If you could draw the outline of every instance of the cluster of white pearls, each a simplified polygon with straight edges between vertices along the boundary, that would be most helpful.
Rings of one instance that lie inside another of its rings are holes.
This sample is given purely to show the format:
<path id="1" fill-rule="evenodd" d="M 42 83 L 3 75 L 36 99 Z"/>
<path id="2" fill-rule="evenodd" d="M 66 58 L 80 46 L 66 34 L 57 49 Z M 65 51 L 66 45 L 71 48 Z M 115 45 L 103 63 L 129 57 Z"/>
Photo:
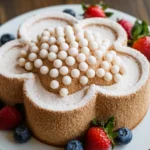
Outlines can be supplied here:
<path id="1" fill-rule="evenodd" d="M 55 79 L 61 75 L 62 77 L 62 83 L 65 85 L 70 85 L 73 78 L 78 78 L 80 84 L 84 85 L 88 84 L 90 78 L 94 78 L 96 76 L 100 78 L 104 78 L 105 81 L 111 81 L 113 78 L 115 82 L 119 82 L 124 71 L 123 66 L 121 69 L 121 62 L 120 57 L 116 56 L 116 51 L 107 51 L 110 46 L 110 42 L 108 39 L 102 40 L 98 33 L 94 33 L 89 30 L 85 30 L 85 31 L 81 28 L 79 24 L 75 24 L 73 27 L 68 25 L 64 28 L 60 27 L 59 26 L 53 29 L 45 29 L 42 34 L 37 36 L 37 41 L 33 41 L 28 44 L 29 50 L 20 52 L 20 57 L 18 61 L 18 64 L 23 67 L 28 71 L 32 71 L 34 68 L 38 68 L 41 74 L 45 75 L 49 74 L 52 79 L 50 83 L 50 88 L 55 90 L 60 88 L 60 83 Z M 61 88 L 59 92 L 61 96 L 65 96 L 69 93 L 67 88 Z M 53 67 L 46 66 L 44 62 L 48 60 L 53 66 Z M 99 63 L 99 67 L 97 70 L 93 69 Z"/>

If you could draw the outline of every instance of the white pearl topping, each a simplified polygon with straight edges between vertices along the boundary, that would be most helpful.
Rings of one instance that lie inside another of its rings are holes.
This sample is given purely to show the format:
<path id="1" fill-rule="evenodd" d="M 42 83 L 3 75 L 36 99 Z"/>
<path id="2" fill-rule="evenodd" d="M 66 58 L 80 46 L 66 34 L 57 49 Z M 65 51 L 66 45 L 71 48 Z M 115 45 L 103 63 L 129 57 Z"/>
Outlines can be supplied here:
<path id="1" fill-rule="evenodd" d="M 80 71 L 77 69 L 73 69 L 71 72 L 71 76 L 74 78 L 78 78 L 80 75 Z"/>
<path id="2" fill-rule="evenodd" d="M 66 64 L 69 66 L 73 66 L 75 63 L 75 58 L 71 56 L 68 56 L 65 60 Z"/>
<path id="3" fill-rule="evenodd" d="M 59 92 L 60 96 L 64 97 L 68 95 L 68 89 L 64 88 L 61 88 Z"/>
<path id="4" fill-rule="evenodd" d="M 37 59 L 34 61 L 34 65 L 36 68 L 40 68 L 43 64 L 42 60 L 41 59 Z"/>
<path id="5" fill-rule="evenodd" d="M 62 75 L 66 75 L 70 72 L 69 71 L 68 67 L 64 66 L 63 65 L 60 69 L 60 74 Z"/>
<path id="6" fill-rule="evenodd" d="M 54 59 L 53 66 L 56 68 L 60 68 L 62 65 L 62 61 L 60 59 L 56 59 L 55 61 Z"/>
<path id="7" fill-rule="evenodd" d="M 64 76 L 62 80 L 62 82 L 65 84 L 63 85 L 67 85 L 71 84 L 72 80 L 70 76 Z"/>
<path id="8" fill-rule="evenodd" d="M 56 80 L 52 80 L 50 84 L 50 87 L 53 89 L 57 89 L 59 86 L 59 82 Z"/>
<path id="9" fill-rule="evenodd" d="M 59 73 L 58 69 L 53 68 L 55 69 L 51 69 L 49 73 L 52 78 L 54 78 L 58 77 Z"/>
<path id="10" fill-rule="evenodd" d="M 91 69 L 88 69 L 86 74 L 88 78 L 94 78 L 95 76 L 95 70 Z"/>
<path id="11" fill-rule="evenodd" d="M 120 81 L 122 77 L 121 74 L 115 74 L 114 76 L 114 80 L 115 82 L 119 82 Z"/>
<path id="12" fill-rule="evenodd" d="M 100 34 L 95 32 L 95 33 L 89 30 L 83 30 L 79 24 L 75 24 L 73 27 L 68 25 L 64 28 L 60 26 L 54 28 L 45 29 L 42 34 L 37 36 L 37 40 L 29 42 L 24 40 L 24 44 L 25 42 L 30 50 L 22 50 L 19 55 L 18 65 L 24 67 L 26 70 L 31 71 L 35 68 L 38 68 L 40 73 L 43 75 L 49 74 L 50 78 L 56 78 L 60 76 L 62 80 L 61 82 L 65 85 L 70 85 L 72 81 L 74 82 L 78 79 L 80 84 L 85 85 L 89 82 L 89 79 L 95 78 L 95 74 L 99 78 L 104 78 L 102 79 L 108 82 L 110 81 L 119 82 L 126 70 L 122 63 L 120 58 L 114 50 L 109 51 L 109 47 L 111 46 L 111 42 L 107 39 L 103 40 Z M 50 89 L 58 89 L 61 84 L 56 80 L 52 80 L 50 83 Z M 59 94 L 62 96 L 66 96 L 69 92 L 67 88 L 60 87 Z M 47 60 L 52 61 L 47 63 Z M 50 64 L 48 67 L 48 63 Z"/>
<path id="13" fill-rule="evenodd" d="M 79 82 L 83 85 L 84 85 L 88 83 L 88 78 L 85 76 L 81 76 L 79 80 Z"/>
<path id="14" fill-rule="evenodd" d="M 43 74 L 47 74 L 49 72 L 49 68 L 46 66 L 42 66 L 40 69 L 40 73 Z"/>

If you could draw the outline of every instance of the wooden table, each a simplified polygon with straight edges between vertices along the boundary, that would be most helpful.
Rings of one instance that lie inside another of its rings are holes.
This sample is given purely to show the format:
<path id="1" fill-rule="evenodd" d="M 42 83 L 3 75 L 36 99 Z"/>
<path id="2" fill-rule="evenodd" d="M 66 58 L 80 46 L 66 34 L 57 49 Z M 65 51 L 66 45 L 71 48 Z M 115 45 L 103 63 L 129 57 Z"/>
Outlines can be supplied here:
<path id="1" fill-rule="evenodd" d="M 61 0 L 0 0 L 0 23 L 3 23 L 16 16 L 21 14 L 38 8 L 55 5 L 66 4 L 71 4 L 75 3 L 78 4 L 83 2 L 84 1 L 84 3 L 90 3 L 92 2 L 94 4 L 99 2 L 99 0 Z M 130 14 L 137 17 L 138 18 L 147 21 L 150 25 L 150 0 L 105 0 L 105 2 L 111 6 L 113 8 Z"/>

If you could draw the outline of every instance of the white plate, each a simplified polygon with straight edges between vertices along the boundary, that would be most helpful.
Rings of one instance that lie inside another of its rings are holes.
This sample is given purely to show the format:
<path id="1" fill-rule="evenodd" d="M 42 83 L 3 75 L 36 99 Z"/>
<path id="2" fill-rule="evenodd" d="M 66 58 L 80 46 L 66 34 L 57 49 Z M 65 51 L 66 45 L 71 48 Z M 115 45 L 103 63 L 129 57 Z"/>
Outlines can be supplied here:
<path id="1" fill-rule="evenodd" d="M 128 145 L 123 147 L 116 147 L 115 150 L 146 150 L 150 149 L 150 124 L 150 109 L 149 111 L 142 122 L 133 130 L 133 138 L 132 142 Z M 61 11 L 65 9 L 66 8 L 70 8 L 75 10 L 78 14 L 77 13 L 79 19 L 81 18 L 80 15 L 81 14 L 83 13 L 80 5 L 61 5 L 59 6 L 49 7 L 41 9 L 36 10 L 19 16 L 11 20 L 0 27 L 0 35 L 2 35 L 4 33 L 11 33 L 16 35 L 17 34 L 17 30 L 20 24 L 26 19 L 34 14 L 42 12 L 53 11 Z M 12 132 L 4 132 L 0 131 L 0 150 L 45 150 L 62 150 L 59 148 L 54 147 L 41 143 L 33 138 L 28 142 L 25 144 L 19 144 L 15 143 L 12 134 Z M 137 19 L 129 15 L 119 11 L 111 9 L 109 9 L 107 10 L 115 13 L 111 19 L 115 20 L 118 18 L 123 18 L 133 22 Z"/>

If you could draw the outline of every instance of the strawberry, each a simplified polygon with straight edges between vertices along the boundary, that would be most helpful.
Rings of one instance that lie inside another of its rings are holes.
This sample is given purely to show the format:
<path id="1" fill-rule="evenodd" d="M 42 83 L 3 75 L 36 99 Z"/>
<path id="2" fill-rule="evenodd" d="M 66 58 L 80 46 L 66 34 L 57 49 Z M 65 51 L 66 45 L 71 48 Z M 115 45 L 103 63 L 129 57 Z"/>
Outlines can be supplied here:
<path id="1" fill-rule="evenodd" d="M 113 150 L 114 146 L 114 142 L 113 139 L 117 137 L 117 133 L 113 132 L 114 124 L 114 117 L 111 117 L 107 122 L 105 125 L 101 126 L 100 125 L 98 121 L 97 120 L 93 120 L 93 123 L 95 127 L 91 127 L 88 131 L 86 135 L 85 146 L 85 150 L 107 150 L 111 148 L 111 146 Z"/>
<path id="2" fill-rule="evenodd" d="M 125 30 L 128 36 L 128 39 L 131 39 L 131 32 L 133 27 L 132 23 L 127 20 L 123 19 L 117 21 Z"/>
<path id="3" fill-rule="evenodd" d="M 149 61 L 150 61 L 150 36 L 144 36 L 146 37 L 142 37 L 135 41 L 132 46 L 133 48 L 138 50 L 146 56 Z"/>
<path id="4" fill-rule="evenodd" d="M 128 42 L 128 44 L 134 48 L 135 49 L 136 49 L 145 55 L 150 62 L 150 33 L 148 25 L 145 21 L 139 22 L 138 19 L 135 23 L 135 24 L 132 29 L 131 34 L 131 38 Z"/>
<path id="5" fill-rule="evenodd" d="M 22 121 L 22 116 L 20 112 L 14 107 L 10 106 L 5 106 L 4 108 L 0 110 L 0 130 L 7 130 L 12 129 L 18 126 Z"/>
<path id="6" fill-rule="evenodd" d="M 107 5 L 102 2 L 101 1 L 99 5 L 88 5 L 88 6 L 84 4 L 82 4 L 82 7 L 84 11 L 84 16 L 83 14 L 84 18 L 101 17 L 102 18 L 109 17 L 114 14 L 111 12 L 105 12 L 105 10 L 109 7 Z"/>

